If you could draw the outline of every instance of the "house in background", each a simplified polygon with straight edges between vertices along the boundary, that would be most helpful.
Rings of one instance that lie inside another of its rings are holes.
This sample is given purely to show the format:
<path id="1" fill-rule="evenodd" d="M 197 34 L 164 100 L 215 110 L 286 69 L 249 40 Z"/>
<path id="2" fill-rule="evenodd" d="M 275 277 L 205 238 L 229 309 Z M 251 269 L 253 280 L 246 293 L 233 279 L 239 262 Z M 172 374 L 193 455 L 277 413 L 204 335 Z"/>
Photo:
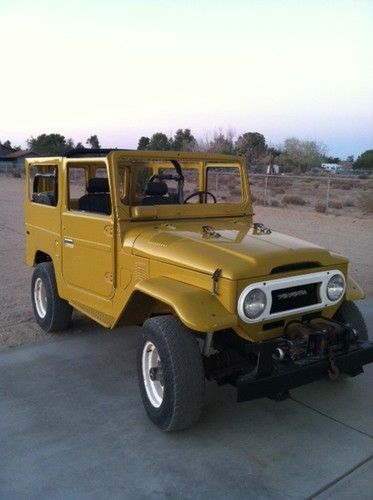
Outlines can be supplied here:
<path id="1" fill-rule="evenodd" d="M 0 158 L 4 157 L 13 152 L 16 151 L 16 150 L 9 146 L 4 145 L 0 143 Z"/>
<path id="2" fill-rule="evenodd" d="M 10 173 L 15 172 L 22 173 L 24 166 L 24 159 L 27 157 L 35 157 L 39 155 L 29 150 L 17 150 L 8 146 L 0 144 L 0 172 Z"/>

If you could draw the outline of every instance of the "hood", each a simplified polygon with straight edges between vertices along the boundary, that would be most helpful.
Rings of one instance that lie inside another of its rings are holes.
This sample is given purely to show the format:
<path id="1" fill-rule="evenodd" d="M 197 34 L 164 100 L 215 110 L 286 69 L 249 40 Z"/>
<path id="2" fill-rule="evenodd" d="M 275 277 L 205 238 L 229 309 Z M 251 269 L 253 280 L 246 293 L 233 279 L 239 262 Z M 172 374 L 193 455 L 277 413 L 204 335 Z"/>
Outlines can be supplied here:
<path id="1" fill-rule="evenodd" d="M 167 223 L 145 229 L 135 240 L 133 244 L 133 254 L 183 267 L 208 274 L 212 274 L 217 268 L 222 269 L 222 277 L 230 279 L 242 279 L 269 275 L 274 268 L 294 264 L 304 264 L 304 268 L 329 266 L 348 263 L 346 259 L 314 244 L 273 231 L 269 234 L 257 233 L 252 224 L 238 220 L 224 220 L 208 221 L 213 230 L 203 230 L 206 221 L 186 221 L 175 223 Z"/>

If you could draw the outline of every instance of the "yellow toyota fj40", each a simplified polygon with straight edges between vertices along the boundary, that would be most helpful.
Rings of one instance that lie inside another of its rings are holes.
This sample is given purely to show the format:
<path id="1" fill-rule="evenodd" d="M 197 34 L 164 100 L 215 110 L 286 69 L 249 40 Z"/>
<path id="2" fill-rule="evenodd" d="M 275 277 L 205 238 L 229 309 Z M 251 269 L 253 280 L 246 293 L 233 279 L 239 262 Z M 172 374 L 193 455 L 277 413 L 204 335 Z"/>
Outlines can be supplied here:
<path id="1" fill-rule="evenodd" d="M 32 303 L 37 323 L 48 333 L 69 327 L 73 307 L 107 328 L 128 324 L 144 325 L 139 336 L 137 360 L 140 391 L 148 417 L 163 430 L 181 429 L 196 423 L 203 407 L 205 379 L 236 385 L 239 402 L 264 397 L 283 399 L 291 389 L 328 375 L 335 377 L 341 372 L 354 376 L 362 372 L 362 366 L 373 361 L 373 343 L 369 342 L 365 322 L 353 301 L 364 298 L 363 292 L 349 276 L 347 258 L 312 244 L 279 233 L 254 221 L 246 167 L 243 158 L 218 154 L 119 150 L 74 150 L 62 157 L 31 158 L 26 161 L 26 190 L 25 211 L 27 264 L 34 267 L 31 289 Z"/>

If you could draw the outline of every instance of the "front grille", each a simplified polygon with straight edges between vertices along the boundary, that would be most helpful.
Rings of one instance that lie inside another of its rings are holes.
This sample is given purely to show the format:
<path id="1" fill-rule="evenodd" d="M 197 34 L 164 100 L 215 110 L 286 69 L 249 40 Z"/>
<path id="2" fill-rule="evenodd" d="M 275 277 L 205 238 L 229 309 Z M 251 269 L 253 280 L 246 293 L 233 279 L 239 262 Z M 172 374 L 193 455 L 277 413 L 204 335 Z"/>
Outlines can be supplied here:
<path id="1" fill-rule="evenodd" d="M 274 290 L 271 292 L 272 296 L 272 303 L 270 313 L 271 314 L 282 312 L 305 307 L 319 303 L 319 297 L 318 290 L 320 283 L 313 283 L 292 287 Z"/>

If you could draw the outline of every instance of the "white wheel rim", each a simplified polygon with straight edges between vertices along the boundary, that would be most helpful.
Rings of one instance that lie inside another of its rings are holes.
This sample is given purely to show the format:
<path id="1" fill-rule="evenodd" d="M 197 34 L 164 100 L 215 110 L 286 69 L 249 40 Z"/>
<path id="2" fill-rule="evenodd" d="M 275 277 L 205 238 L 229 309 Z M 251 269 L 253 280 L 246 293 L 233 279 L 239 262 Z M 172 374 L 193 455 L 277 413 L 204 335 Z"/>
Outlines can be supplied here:
<path id="1" fill-rule="evenodd" d="M 40 318 L 44 318 L 46 316 L 47 310 L 47 298 L 45 286 L 41 278 L 37 278 L 35 282 L 34 289 L 34 299 L 35 305 L 38 315 Z"/>
<path id="2" fill-rule="evenodd" d="M 158 351 L 153 342 L 147 341 L 144 347 L 142 355 L 142 371 L 145 389 L 148 398 L 150 402 L 155 408 L 159 408 L 163 402 L 164 390 L 163 376 L 161 362 Z M 159 376 L 160 380 L 156 378 L 154 378 Z"/>

